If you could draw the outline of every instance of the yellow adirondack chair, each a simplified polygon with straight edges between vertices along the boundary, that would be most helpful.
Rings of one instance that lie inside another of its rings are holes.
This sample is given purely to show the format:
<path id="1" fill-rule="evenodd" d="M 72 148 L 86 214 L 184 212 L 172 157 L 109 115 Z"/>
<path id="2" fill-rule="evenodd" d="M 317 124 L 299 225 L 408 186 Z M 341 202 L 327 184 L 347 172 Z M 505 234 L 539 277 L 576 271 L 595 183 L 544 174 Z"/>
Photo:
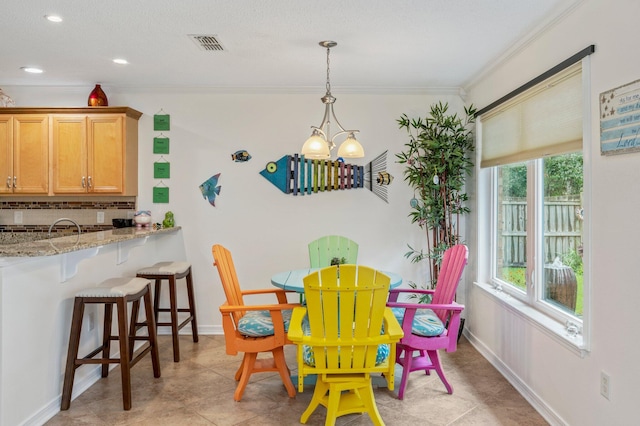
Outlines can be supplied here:
<path id="1" fill-rule="evenodd" d="M 308 244 L 310 263 L 310 267 L 315 268 L 320 268 L 330 266 L 332 258 L 337 258 L 341 260 L 344 258 L 344 262 L 339 263 L 357 264 L 358 248 L 358 244 L 346 237 L 334 235 L 330 235 L 315 240 Z"/>
<path id="2" fill-rule="evenodd" d="M 372 373 L 383 373 L 389 389 L 393 390 L 394 380 L 395 346 L 404 333 L 390 309 L 386 307 L 390 281 L 389 277 L 370 267 L 346 264 L 328 267 L 312 273 L 304 278 L 306 306 L 294 308 L 288 335 L 289 339 L 297 345 L 298 383 L 299 392 L 303 391 L 304 377 L 311 374 L 318 375 L 311 402 L 299 421 L 304 424 L 319 405 L 327 407 L 326 425 L 334 425 L 337 416 L 355 413 L 367 413 L 375 425 L 384 425 L 374 399 L 371 377 Z"/>

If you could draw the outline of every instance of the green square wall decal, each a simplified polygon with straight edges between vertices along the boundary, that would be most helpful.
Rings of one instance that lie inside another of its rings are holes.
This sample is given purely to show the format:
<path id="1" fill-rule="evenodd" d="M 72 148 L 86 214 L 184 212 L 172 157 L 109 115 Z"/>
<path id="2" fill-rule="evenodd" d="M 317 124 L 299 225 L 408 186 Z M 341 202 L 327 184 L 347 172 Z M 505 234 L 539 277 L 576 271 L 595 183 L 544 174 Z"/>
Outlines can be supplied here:
<path id="1" fill-rule="evenodd" d="M 170 129 L 170 115 L 166 114 L 158 114 L 154 115 L 154 130 L 157 131 L 169 131 Z"/>
<path id="2" fill-rule="evenodd" d="M 158 179 L 169 178 L 170 178 L 170 163 L 168 162 L 155 162 L 154 165 L 154 178 Z"/>
<path id="3" fill-rule="evenodd" d="M 153 153 L 156 154 L 169 154 L 170 146 L 170 142 L 169 138 L 165 137 L 155 137 L 153 141 Z"/>
<path id="4" fill-rule="evenodd" d="M 169 188 L 167 187 L 154 187 L 153 190 L 153 203 L 169 203 Z"/>

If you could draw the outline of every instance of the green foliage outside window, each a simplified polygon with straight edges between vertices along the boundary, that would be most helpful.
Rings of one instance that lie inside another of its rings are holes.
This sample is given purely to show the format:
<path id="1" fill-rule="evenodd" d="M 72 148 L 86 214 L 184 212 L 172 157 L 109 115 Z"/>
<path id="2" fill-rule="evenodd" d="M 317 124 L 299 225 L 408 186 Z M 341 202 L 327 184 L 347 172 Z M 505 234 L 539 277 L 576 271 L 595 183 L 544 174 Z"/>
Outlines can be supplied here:
<path id="1" fill-rule="evenodd" d="M 544 167 L 545 196 L 564 196 L 568 194 L 577 195 L 581 193 L 583 186 L 583 158 L 581 152 L 562 155 L 545 158 Z M 526 164 L 518 164 L 516 165 L 503 167 L 503 183 L 506 197 L 526 198 L 526 181 L 527 168 Z"/>
<path id="2" fill-rule="evenodd" d="M 525 268 L 519 267 L 506 267 L 502 269 L 502 275 L 505 279 L 508 282 L 523 290 L 526 290 L 525 273 Z M 580 267 L 579 274 L 576 270 L 577 288 L 575 314 L 582 317 L 583 311 L 583 295 L 584 289 L 582 267 L 582 259 L 576 254 L 580 263 Z"/>

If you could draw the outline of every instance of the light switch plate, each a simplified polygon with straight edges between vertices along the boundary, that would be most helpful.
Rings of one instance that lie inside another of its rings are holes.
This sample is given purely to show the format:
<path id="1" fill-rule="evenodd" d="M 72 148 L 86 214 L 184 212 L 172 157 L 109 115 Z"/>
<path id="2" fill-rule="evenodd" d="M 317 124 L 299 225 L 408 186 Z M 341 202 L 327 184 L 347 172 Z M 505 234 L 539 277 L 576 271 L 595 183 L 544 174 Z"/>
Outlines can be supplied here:
<path id="1" fill-rule="evenodd" d="M 100 224 L 104 223 L 105 218 L 104 216 L 104 212 L 100 211 L 98 212 L 97 213 L 97 223 Z"/>
<path id="2" fill-rule="evenodd" d="M 23 222 L 23 212 L 21 211 L 14 211 L 14 224 L 22 224 Z"/>

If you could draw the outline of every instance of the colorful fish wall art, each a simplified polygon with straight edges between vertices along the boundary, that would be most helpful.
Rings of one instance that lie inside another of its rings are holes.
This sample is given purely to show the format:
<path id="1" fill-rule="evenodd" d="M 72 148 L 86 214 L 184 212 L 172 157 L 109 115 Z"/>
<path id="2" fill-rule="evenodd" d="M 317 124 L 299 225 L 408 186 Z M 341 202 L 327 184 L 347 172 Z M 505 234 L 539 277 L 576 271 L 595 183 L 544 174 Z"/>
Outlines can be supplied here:
<path id="1" fill-rule="evenodd" d="M 330 160 L 315 160 L 305 159 L 303 155 L 285 155 L 276 161 L 267 163 L 266 167 L 259 173 L 285 194 L 302 195 L 328 191 L 363 188 L 367 188 L 384 201 L 388 203 L 387 196 L 387 186 L 393 181 L 393 176 L 386 171 L 386 163 L 387 151 L 386 151 L 364 166 L 347 164 L 340 159 L 336 161 Z"/>
<path id="2" fill-rule="evenodd" d="M 232 160 L 235 162 L 246 162 L 250 160 L 252 158 L 248 151 L 244 150 L 239 150 L 232 154 L 231 155 Z"/>
<path id="3" fill-rule="evenodd" d="M 203 198 L 207 199 L 210 204 L 215 207 L 215 201 L 216 197 L 220 194 L 221 186 L 217 185 L 221 173 L 218 173 L 208 179 L 199 186 L 201 192 L 203 196 Z"/>

